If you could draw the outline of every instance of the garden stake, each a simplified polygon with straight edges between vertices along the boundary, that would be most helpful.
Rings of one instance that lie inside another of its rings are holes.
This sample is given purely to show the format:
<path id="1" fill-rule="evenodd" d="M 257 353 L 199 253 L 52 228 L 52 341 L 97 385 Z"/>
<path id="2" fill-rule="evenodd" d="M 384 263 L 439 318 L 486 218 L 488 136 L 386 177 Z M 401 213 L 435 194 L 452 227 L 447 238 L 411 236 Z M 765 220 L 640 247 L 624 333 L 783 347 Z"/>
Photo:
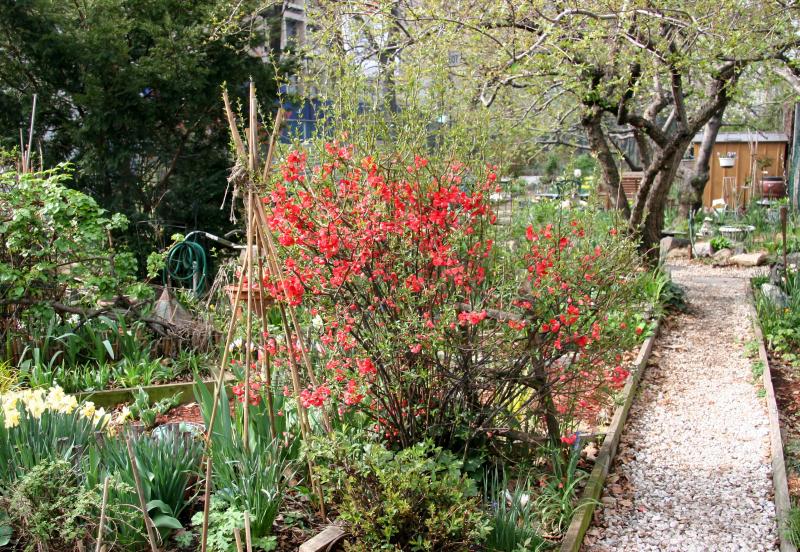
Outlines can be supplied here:
<path id="1" fill-rule="evenodd" d="M 249 86 L 249 129 L 248 144 L 249 148 L 248 167 L 251 183 L 248 187 L 246 203 L 247 213 L 247 248 L 252 251 L 247 257 L 246 270 L 248 286 L 248 295 L 246 321 L 246 342 L 244 376 L 243 431 L 243 447 L 246 452 L 249 448 L 249 420 L 250 386 L 250 367 L 252 359 L 252 320 L 253 298 L 253 208 L 254 194 L 252 188 L 252 176 L 255 172 L 258 163 L 257 146 L 258 127 L 257 114 L 257 107 L 254 83 L 251 79 Z"/>
<path id="2" fill-rule="evenodd" d="M 206 477 L 204 493 L 204 513 L 201 540 L 201 552 L 206 552 L 207 546 L 208 518 L 210 510 L 211 476 L 212 458 L 208 451 L 211 445 L 211 438 L 216 417 L 217 408 L 226 370 L 229 349 L 235 328 L 235 314 L 239 306 L 243 284 L 243 274 L 240 274 L 238 285 L 232 308 L 232 315 L 228 330 L 214 390 L 212 409 L 205 435 L 206 445 Z M 249 248 L 246 252 L 246 262 L 251 253 Z"/>
<path id="3" fill-rule="evenodd" d="M 267 399 L 269 420 L 273 438 L 277 438 L 277 432 L 273 405 L 272 382 L 271 376 L 270 357 L 267 347 L 267 333 L 268 321 L 266 316 L 266 312 L 262 305 L 261 311 L 262 327 L 261 341 L 262 345 L 262 377 L 266 384 Z M 258 281 L 263 282 L 264 277 L 263 264 L 259 255 L 258 268 Z M 264 300 L 263 294 L 260 299 Z"/>
<path id="4" fill-rule="evenodd" d="M 250 520 L 249 512 L 247 509 L 244 513 L 245 532 L 245 536 L 246 546 L 247 552 L 252 552 L 252 542 Z"/>
<path id="5" fill-rule="evenodd" d="M 256 237 L 258 241 L 257 248 L 266 251 L 267 267 L 268 272 L 277 276 L 287 303 L 289 303 L 289 297 L 283 282 L 283 277 L 279 267 L 279 261 L 269 229 L 266 225 L 266 214 L 260 200 L 253 203 L 257 212 Z M 281 318 L 288 345 L 292 346 L 296 341 L 300 349 L 310 379 L 315 386 L 319 385 L 316 379 L 307 354 L 293 307 L 289 305 L 289 319 L 286 314 L 286 309 L 283 304 L 278 303 Z M 310 432 L 310 427 L 307 411 L 300 401 L 300 391 L 302 387 L 296 361 L 293 354 L 289 354 L 289 361 L 295 399 L 300 413 L 301 428 L 304 440 L 308 439 Z M 283 111 L 279 110 L 276 116 L 276 124 L 273 128 L 264 174 L 265 183 L 268 177 L 267 167 L 270 166 L 279 129 L 283 115 Z M 320 512 L 322 519 L 326 518 L 326 512 L 322 490 L 316 479 L 313 462 L 309 458 L 308 463 L 310 480 L 320 502 Z M 326 430 L 331 432 L 331 423 L 326 411 L 322 410 L 323 420 Z M 292 331 L 289 324 L 290 318 L 294 328 L 296 339 L 292 335 Z"/>
<path id="6" fill-rule="evenodd" d="M 279 261 L 269 229 L 266 226 L 266 214 L 260 202 L 255 203 L 258 216 L 257 218 L 261 232 L 262 238 L 262 243 L 266 242 L 268 266 L 271 272 L 277 275 L 281 287 L 284 291 L 285 298 L 288 304 L 289 302 L 288 292 L 283 284 L 283 277 L 279 267 Z M 314 373 L 308 356 L 305 349 L 305 345 L 303 341 L 300 337 L 302 334 L 295 313 L 295 308 L 289 305 L 289 319 L 291 320 L 300 350 L 309 379 L 314 387 L 318 387 L 319 383 Z M 326 410 L 322 410 L 323 421 L 327 432 L 331 431 L 332 426 Z M 291 361 L 294 355 L 289 355 Z M 281 307 L 283 314 L 284 309 Z"/>
<path id="7" fill-rule="evenodd" d="M 781 206 L 780 211 L 780 218 L 782 235 L 783 249 L 783 260 L 784 274 L 786 274 L 788 269 L 787 258 L 787 211 L 788 211 L 786 206 Z"/>
<path id="8" fill-rule="evenodd" d="M 288 303 L 288 297 L 277 262 L 277 256 L 271 242 L 271 236 L 268 229 L 264 228 L 266 219 L 260 202 L 256 202 L 256 206 L 259 213 L 260 244 L 263 245 L 265 235 L 267 240 L 267 254 L 268 268 L 273 274 L 277 274 Z M 298 370 L 294 354 L 288 354 L 294 394 L 300 416 L 301 428 L 304 440 L 308 440 L 310 433 L 307 411 L 300 401 L 300 393 L 301 385 Z M 327 517 L 322 490 L 316 478 L 313 461 L 309 458 L 307 460 L 309 472 L 309 476 L 313 489 L 317 495 L 320 505 L 320 514 L 323 519 Z M 292 334 L 283 303 L 278 303 L 282 322 L 287 341 L 287 345 L 292 346 L 295 341 L 292 337 Z M 330 423 L 325 411 L 323 410 L 323 418 L 328 432 L 330 432 Z M 298 345 L 304 353 L 304 345 L 298 334 Z M 308 363 L 308 358 L 303 354 L 304 359 Z M 291 305 L 289 314 L 293 314 Z M 296 328 L 296 319 L 292 318 Z"/>
<path id="9" fill-rule="evenodd" d="M 106 475 L 103 486 L 103 490 L 100 514 L 100 518 L 95 552 L 101 552 L 104 532 L 107 502 L 108 498 L 109 476 Z"/>
<path id="10" fill-rule="evenodd" d="M 242 545 L 241 536 L 239 529 L 235 526 L 233 530 L 234 533 L 235 541 L 237 552 L 244 552 Z"/>
<path id="11" fill-rule="evenodd" d="M 158 552 L 153 526 L 147 510 L 142 482 L 140 477 L 138 463 L 135 456 L 132 445 L 130 435 L 126 434 L 125 438 L 128 454 L 130 461 L 137 493 L 141 509 L 143 514 L 149 542 L 152 552 Z"/>

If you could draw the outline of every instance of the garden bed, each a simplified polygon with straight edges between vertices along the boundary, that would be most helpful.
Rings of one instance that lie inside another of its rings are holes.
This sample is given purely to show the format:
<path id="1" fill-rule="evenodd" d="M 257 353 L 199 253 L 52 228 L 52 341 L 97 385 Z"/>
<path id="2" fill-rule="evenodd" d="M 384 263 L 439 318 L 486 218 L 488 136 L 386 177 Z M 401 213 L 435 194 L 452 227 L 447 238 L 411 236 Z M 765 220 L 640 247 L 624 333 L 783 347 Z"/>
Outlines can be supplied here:
<path id="1" fill-rule="evenodd" d="M 768 350 L 759 319 L 759 315 L 754 299 L 751 295 L 751 313 L 757 349 L 757 361 L 762 369 L 762 382 L 769 415 L 774 494 L 774 499 L 779 527 L 780 548 L 781 552 L 794 552 L 798 549 L 787 536 L 787 527 L 793 501 L 796 502 L 800 496 L 800 416 L 800 376 L 796 367 Z M 757 369 L 753 369 L 755 377 Z"/>
<path id="2" fill-rule="evenodd" d="M 133 401 L 139 389 L 145 390 L 151 401 L 155 402 L 172 397 L 177 395 L 177 405 L 184 405 L 195 401 L 194 393 L 195 381 L 161 384 L 139 387 L 77 393 L 75 395 L 79 402 L 90 400 L 97 406 L 109 409 Z M 213 391 L 215 380 L 206 380 L 201 383 Z"/>

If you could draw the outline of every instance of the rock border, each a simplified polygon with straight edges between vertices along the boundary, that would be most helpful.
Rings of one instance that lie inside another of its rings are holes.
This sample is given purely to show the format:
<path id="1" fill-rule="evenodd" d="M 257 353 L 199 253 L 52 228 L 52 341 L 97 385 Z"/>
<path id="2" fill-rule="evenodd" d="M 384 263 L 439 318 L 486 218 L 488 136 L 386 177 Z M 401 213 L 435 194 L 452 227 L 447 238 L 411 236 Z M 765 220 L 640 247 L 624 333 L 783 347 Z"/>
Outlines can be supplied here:
<path id="1" fill-rule="evenodd" d="M 781 552 L 797 552 L 797 548 L 784 537 L 783 527 L 791 507 L 780 427 L 779 415 L 772 382 L 771 371 L 763 333 L 761 328 L 755 303 L 754 289 L 750 286 L 748 297 L 749 308 L 753 329 L 758 345 L 759 357 L 764 367 L 762 381 L 765 392 L 769 422 L 771 451 L 772 476 L 774 491 L 774 499 L 778 527 L 777 528 Z"/>
<path id="2" fill-rule="evenodd" d="M 652 335 L 648 337 L 642 345 L 635 361 L 635 365 L 623 390 L 623 402 L 616 410 L 597 456 L 595 463 L 567 531 L 561 542 L 560 552 L 579 552 L 586 532 L 591 524 L 592 518 L 611 466 L 612 461 L 616 453 L 626 419 L 655 342 L 661 328 L 662 320 L 658 319 Z"/>

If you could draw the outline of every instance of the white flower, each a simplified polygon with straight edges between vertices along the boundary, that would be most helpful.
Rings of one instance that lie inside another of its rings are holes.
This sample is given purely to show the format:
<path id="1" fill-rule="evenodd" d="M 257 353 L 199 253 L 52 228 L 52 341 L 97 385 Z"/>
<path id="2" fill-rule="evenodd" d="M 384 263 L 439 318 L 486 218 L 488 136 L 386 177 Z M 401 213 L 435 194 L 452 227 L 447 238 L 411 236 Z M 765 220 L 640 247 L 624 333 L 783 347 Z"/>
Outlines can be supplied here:
<path id="1" fill-rule="evenodd" d="M 10 410 L 3 410 L 4 424 L 4 428 L 9 429 L 15 427 L 19 424 L 20 418 L 20 414 L 18 409 L 15 408 Z"/>
<path id="2" fill-rule="evenodd" d="M 89 419 L 93 418 L 96 412 L 95 404 L 91 401 L 87 401 L 83 406 L 80 411 L 80 415 L 84 417 Z"/>

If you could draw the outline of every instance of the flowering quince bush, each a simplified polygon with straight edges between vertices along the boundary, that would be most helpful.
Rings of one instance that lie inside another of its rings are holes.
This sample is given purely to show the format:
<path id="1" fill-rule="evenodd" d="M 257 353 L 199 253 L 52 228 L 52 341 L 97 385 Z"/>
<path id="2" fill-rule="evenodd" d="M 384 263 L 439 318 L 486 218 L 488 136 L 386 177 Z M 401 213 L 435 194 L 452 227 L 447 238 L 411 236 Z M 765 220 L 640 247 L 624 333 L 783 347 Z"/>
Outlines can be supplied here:
<path id="1" fill-rule="evenodd" d="M 539 421 L 552 439 L 568 438 L 569 421 L 577 408 L 589 408 L 601 394 L 622 383 L 627 375 L 615 359 L 626 343 L 624 323 L 638 300 L 633 273 L 637 261 L 634 248 L 614 232 L 592 237 L 587 220 L 527 229 L 523 254 L 499 254 L 495 242 L 500 233 L 487 199 L 497 188 L 495 167 L 472 171 L 456 161 L 435 169 L 425 158 L 357 156 L 352 146 L 329 143 L 320 165 L 309 169 L 306 152 L 291 152 L 280 169 L 281 178 L 263 198 L 269 227 L 276 237 L 282 270 L 260 282 L 273 297 L 292 306 L 302 306 L 312 320 L 313 351 L 319 385 L 302 390 L 300 401 L 308 408 L 326 408 L 341 415 L 353 409 L 374 419 L 374 429 L 389 441 L 405 448 L 428 437 L 449 448 L 465 445 L 477 437 L 490 437 L 494 427 Z M 275 370 L 287 368 L 292 355 L 300 363 L 300 346 L 275 336 L 267 341 Z"/>

